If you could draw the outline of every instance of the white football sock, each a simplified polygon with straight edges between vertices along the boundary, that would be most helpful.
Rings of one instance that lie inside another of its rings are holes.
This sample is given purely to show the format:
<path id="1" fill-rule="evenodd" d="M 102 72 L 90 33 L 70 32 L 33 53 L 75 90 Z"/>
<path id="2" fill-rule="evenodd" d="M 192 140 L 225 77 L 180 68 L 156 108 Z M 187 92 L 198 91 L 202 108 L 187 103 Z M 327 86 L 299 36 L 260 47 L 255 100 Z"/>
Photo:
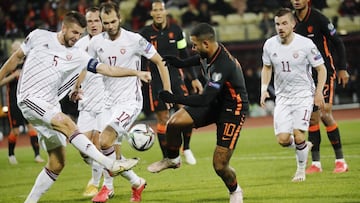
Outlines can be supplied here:
<path id="1" fill-rule="evenodd" d="M 233 192 L 238 192 L 243 190 L 241 188 L 238 184 L 237 186 L 237 187 L 235 191 Z"/>
<path id="2" fill-rule="evenodd" d="M 286 147 L 294 149 L 295 148 L 294 135 L 290 135 L 290 145 Z"/>
<path id="3" fill-rule="evenodd" d="M 341 159 L 336 159 L 335 162 L 339 162 L 338 161 L 345 163 L 345 159 L 343 158 Z"/>
<path id="4" fill-rule="evenodd" d="M 181 159 L 180 155 L 177 157 L 169 160 L 174 164 L 177 164 L 181 162 Z"/>
<path id="5" fill-rule="evenodd" d="M 137 187 L 141 184 L 140 179 L 140 177 L 132 170 L 127 170 L 129 171 L 125 171 L 121 173 L 120 174 L 120 175 L 129 181 L 132 187 Z M 119 159 L 126 159 L 126 157 L 124 157 L 121 153 L 121 158 Z"/>
<path id="6" fill-rule="evenodd" d="M 300 144 L 296 144 L 296 156 L 297 164 L 297 168 L 301 170 L 305 170 L 306 164 L 306 163 L 308 156 L 309 147 L 308 147 L 306 142 Z M 304 146 L 305 144 L 305 148 L 303 148 Z"/>
<path id="7" fill-rule="evenodd" d="M 103 166 L 98 163 L 99 162 L 93 161 L 92 164 L 92 184 L 96 186 L 99 186 L 101 177 L 102 177 L 103 171 Z"/>
<path id="8" fill-rule="evenodd" d="M 113 184 L 113 180 L 114 178 L 110 176 L 111 175 L 107 172 L 109 171 L 103 170 L 104 180 L 103 185 L 105 185 L 108 189 L 112 190 L 114 189 Z M 107 154 L 107 157 L 112 160 L 116 160 L 116 155 L 115 151 L 113 147 L 110 148 L 102 151 L 104 154 Z M 112 150 L 112 153 L 109 154 L 109 152 L 111 152 Z"/>
<path id="9" fill-rule="evenodd" d="M 133 170 L 130 170 L 122 172 L 119 174 L 130 182 L 131 186 L 136 187 L 138 187 L 140 184 L 140 178 Z"/>
<path id="10" fill-rule="evenodd" d="M 314 165 L 319 168 L 321 168 L 321 162 L 319 161 L 312 161 L 312 165 Z"/>
<path id="11" fill-rule="evenodd" d="M 42 168 L 44 169 L 39 173 L 31 191 L 24 203 L 36 203 L 45 192 L 52 186 L 56 179 L 57 179 L 58 175 L 53 173 L 46 168 Z"/>
<path id="12" fill-rule="evenodd" d="M 114 162 L 112 159 L 110 159 L 102 154 L 88 138 L 83 134 L 78 134 L 76 135 L 72 135 L 70 139 L 70 143 L 81 152 L 85 154 L 95 160 L 106 168 L 110 170 Z"/>

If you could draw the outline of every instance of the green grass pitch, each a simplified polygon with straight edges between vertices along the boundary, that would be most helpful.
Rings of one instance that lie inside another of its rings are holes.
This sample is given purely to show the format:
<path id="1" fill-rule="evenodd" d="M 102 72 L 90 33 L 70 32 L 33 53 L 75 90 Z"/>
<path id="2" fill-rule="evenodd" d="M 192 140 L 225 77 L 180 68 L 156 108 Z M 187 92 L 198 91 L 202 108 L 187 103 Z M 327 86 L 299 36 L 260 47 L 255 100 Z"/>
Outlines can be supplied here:
<path id="1" fill-rule="evenodd" d="M 311 202 L 318 203 L 360 202 L 360 120 L 339 121 L 345 158 L 349 166 L 349 172 L 342 174 L 333 174 L 334 162 L 334 154 L 323 128 L 322 133 L 321 156 L 323 172 L 319 174 L 308 175 L 305 182 L 295 183 L 290 181 L 296 169 L 295 154 L 293 150 L 281 147 L 277 144 L 272 127 L 247 128 L 245 124 L 238 142 L 236 150 L 231 161 L 231 166 L 236 169 L 238 181 L 244 192 L 244 203 L 268 203 L 273 202 L 296 203 Z M 162 202 L 171 203 L 199 202 L 214 203 L 224 203 L 228 202 L 229 195 L 225 186 L 212 169 L 212 156 L 215 145 L 215 132 L 195 131 L 191 141 L 191 146 L 198 163 L 193 166 L 183 163 L 181 168 L 168 170 L 155 174 L 147 172 L 146 167 L 151 163 L 160 159 L 160 151 L 157 141 L 149 151 L 139 153 L 131 148 L 125 140 L 122 148 L 124 155 L 128 157 L 138 157 L 142 159 L 134 170 L 138 175 L 143 177 L 149 182 L 143 193 L 143 202 L 156 203 Z M 16 153 L 19 164 L 14 166 L 9 165 L 7 158 L 7 149 L 0 149 L 0 202 L 13 203 L 23 202 L 30 191 L 36 177 L 44 165 L 33 163 L 33 150 L 29 147 L 17 147 Z M 82 193 L 90 177 L 91 172 L 90 167 L 83 162 L 78 153 L 72 145 L 67 145 L 67 159 L 65 168 L 55 183 L 39 202 L 44 203 L 58 203 L 62 202 L 73 203 L 91 202 L 91 198 L 83 197 Z M 115 196 L 107 202 L 112 203 L 129 202 L 131 192 L 130 183 L 120 176 L 114 179 L 115 191 Z M 45 151 L 41 151 L 44 158 Z"/>

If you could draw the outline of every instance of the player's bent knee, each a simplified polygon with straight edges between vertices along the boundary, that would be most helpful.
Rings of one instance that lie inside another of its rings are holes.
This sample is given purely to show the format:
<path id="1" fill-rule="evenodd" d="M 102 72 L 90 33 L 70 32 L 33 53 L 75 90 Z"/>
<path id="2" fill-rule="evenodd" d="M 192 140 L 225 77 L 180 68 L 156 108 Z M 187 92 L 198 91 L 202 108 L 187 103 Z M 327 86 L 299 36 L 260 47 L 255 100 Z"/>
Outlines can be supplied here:
<path id="1" fill-rule="evenodd" d="M 57 174 L 60 174 L 63 169 L 65 166 L 65 161 L 57 160 L 53 160 L 52 162 L 50 159 L 48 165 L 47 163 L 47 168 L 51 171 Z"/>
<path id="2" fill-rule="evenodd" d="M 221 177 L 225 174 L 227 165 L 226 165 L 222 163 L 218 164 L 220 163 L 215 163 L 214 162 L 213 167 L 217 175 Z"/>
<path id="3" fill-rule="evenodd" d="M 278 144 L 279 144 L 284 147 L 286 147 L 290 145 L 291 145 L 290 134 L 288 133 L 281 133 L 277 135 L 277 140 Z"/>
<path id="4" fill-rule="evenodd" d="M 193 122 L 193 121 L 191 117 L 184 109 L 181 109 L 174 114 L 170 118 L 167 123 L 167 126 L 178 127 L 183 127 L 192 126 Z"/>
<path id="5" fill-rule="evenodd" d="M 66 115 L 62 113 L 58 113 L 58 114 L 54 116 L 51 120 L 51 123 L 54 129 L 64 134 L 65 136 L 69 137 L 77 130 L 77 126 L 76 125 L 71 118 Z"/>

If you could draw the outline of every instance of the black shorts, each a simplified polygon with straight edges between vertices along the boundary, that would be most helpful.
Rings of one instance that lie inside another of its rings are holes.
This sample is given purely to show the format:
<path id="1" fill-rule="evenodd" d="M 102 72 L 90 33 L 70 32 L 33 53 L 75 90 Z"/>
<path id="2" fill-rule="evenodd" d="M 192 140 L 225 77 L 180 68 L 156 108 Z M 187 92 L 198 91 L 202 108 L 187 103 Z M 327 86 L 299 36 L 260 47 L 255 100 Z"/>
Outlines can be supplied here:
<path id="1" fill-rule="evenodd" d="M 192 107 L 186 106 L 185 109 L 193 119 L 195 128 L 199 128 L 215 123 L 217 128 L 217 145 L 231 149 L 235 148 L 237 141 L 240 135 L 240 132 L 245 120 L 247 114 L 247 110 L 241 111 L 239 115 L 234 115 L 233 113 L 223 110 L 219 108 L 215 105 L 204 107 Z"/>
<path id="2" fill-rule="evenodd" d="M 17 105 L 17 101 L 16 97 L 11 97 L 10 99 L 9 97 L 8 112 L 8 116 L 9 120 L 10 128 L 16 128 L 23 125 L 27 125 L 28 123 L 28 122 L 24 117 L 21 111 Z"/>
<path id="3" fill-rule="evenodd" d="M 336 82 L 336 76 L 334 73 L 333 75 L 328 73 L 327 76 L 323 91 L 323 94 L 325 103 L 332 104 L 333 104 L 335 94 Z M 317 72 L 313 70 L 313 78 L 316 85 L 317 83 Z"/>

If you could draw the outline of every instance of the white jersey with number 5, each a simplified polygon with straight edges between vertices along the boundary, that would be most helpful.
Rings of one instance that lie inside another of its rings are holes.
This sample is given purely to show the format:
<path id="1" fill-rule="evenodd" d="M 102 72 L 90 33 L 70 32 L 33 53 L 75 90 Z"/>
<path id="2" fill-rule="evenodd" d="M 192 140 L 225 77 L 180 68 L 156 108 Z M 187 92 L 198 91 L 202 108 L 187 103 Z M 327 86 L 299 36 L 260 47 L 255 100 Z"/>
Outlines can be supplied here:
<path id="1" fill-rule="evenodd" d="M 73 81 L 82 69 L 86 68 L 91 57 L 84 51 L 76 47 L 66 47 L 60 44 L 59 40 L 57 38 L 57 33 L 44 30 L 36 29 L 27 36 L 21 46 L 22 50 L 26 56 L 26 58 L 21 75 L 19 80 L 17 94 L 18 102 L 21 102 L 30 96 L 39 98 L 54 105 L 58 105 L 60 98 L 66 94 L 62 94 L 70 89 L 71 85 L 65 85 L 69 81 Z"/>
<path id="2" fill-rule="evenodd" d="M 141 70 L 141 55 L 149 59 L 156 53 L 155 48 L 139 34 L 125 30 L 126 29 L 121 28 L 120 35 L 116 40 L 110 40 L 108 34 L 104 32 L 93 37 L 90 42 L 88 49 L 88 53 L 95 58 L 97 58 L 102 62 L 110 65 L 133 69 L 136 70 Z M 113 78 L 104 76 L 105 88 L 108 94 L 104 104 L 107 106 L 111 106 L 118 103 L 122 103 L 137 100 L 139 107 L 142 107 L 142 100 L 141 81 L 136 77 L 131 77 Z"/>
<path id="3" fill-rule="evenodd" d="M 309 39 L 294 33 L 295 35 L 293 40 L 287 45 L 282 44 L 278 35 L 274 36 L 266 41 L 264 45 L 262 59 L 264 64 L 272 66 L 274 73 L 274 79 L 275 95 L 281 97 L 288 98 L 292 102 L 296 102 L 296 98 L 301 98 L 313 96 L 315 91 L 315 87 L 311 71 L 312 67 L 315 67 L 324 63 L 323 59 L 315 44 Z"/>

